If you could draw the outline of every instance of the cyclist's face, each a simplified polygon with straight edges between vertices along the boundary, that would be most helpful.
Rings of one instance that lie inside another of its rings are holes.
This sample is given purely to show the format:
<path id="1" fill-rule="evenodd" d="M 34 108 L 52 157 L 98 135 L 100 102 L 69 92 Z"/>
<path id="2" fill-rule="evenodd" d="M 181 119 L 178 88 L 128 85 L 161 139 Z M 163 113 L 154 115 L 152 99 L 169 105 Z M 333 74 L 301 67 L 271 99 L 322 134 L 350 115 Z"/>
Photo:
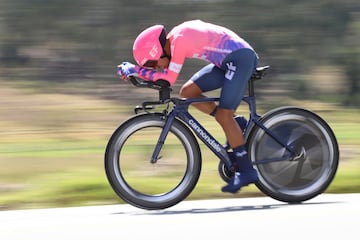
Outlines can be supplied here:
<path id="1" fill-rule="evenodd" d="M 149 68 L 157 69 L 164 68 L 168 68 L 169 64 L 170 61 L 168 57 L 162 57 L 157 61 L 151 60 L 147 61 L 144 65 L 144 67 Z"/>
<path id="2" fill-rule="evenodd" d="M 155 68 L 168 68 L 170 61 L 168 57 L 162 57 L 164 58 L 160 58 L 157 63 L 157 67 Z"/>

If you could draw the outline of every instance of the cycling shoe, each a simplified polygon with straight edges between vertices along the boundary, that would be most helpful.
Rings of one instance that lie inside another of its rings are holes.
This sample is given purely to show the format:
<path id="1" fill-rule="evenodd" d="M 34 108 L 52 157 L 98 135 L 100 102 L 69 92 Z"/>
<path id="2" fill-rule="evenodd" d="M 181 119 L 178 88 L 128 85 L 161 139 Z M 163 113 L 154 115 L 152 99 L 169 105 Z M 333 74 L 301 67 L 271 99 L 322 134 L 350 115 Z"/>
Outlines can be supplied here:
<path id="1" fill-rule="evenodd" d="M 222 188 L 222 192 L 236 193 L 237 192 L 241 189 L 241 187 L 249 185 L 250 183 L 254 183 L 257 182 L 258 178 L 258 175 L 256 170 L 255 169 L 251 169 L 246 172 L 241 172 L 243 173 L 237 172 L 236 171 L 232 179 L 229 184 L 223 187 Z"/>

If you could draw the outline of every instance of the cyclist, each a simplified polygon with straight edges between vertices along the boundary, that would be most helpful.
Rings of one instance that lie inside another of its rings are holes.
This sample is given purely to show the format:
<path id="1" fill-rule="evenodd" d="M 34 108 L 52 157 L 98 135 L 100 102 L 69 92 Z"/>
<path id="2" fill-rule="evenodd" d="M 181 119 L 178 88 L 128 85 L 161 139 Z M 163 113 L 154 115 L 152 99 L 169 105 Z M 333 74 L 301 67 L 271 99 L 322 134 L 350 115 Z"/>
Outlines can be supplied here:
<path id="1" fill-rule="evenodd" d="M 130 76 L 136 76 L 149 81 L 155 81 L 161 79 L 168 81 L 171 85 L 175 83 L 186 58 L 196 58 L 204 60 L 210 63 L 192 76 L 182 87 L 179 96 L 187 98 L 198 98 L 205 97 L 202 93 L 217 89 L 221 89 L 219 105 L 213 102 L 199 103 L 193 104 L 196 108 L 205 113 L 214 116 L 216 120 L 222 127 L 228 142 L 233 151 L 236 172 L 228 185 L 221 188 L 223 192 L 236 193 L 240 188 L 258 180 L 257 172 L 248 158 L 242 131 L 234 118 L 234 114 L 245 92 L 247 83 L 256 67 L 258 58 L 252 47 L 243 39 L 227 28 L 198 20 L 191 20 L 183 23 L 175 27 L 167 34 L 163 25 L 156 25 L 146 29 L 138 35 L 133 46 L 133 55 L 137 65 L 128 62 L 124 62 L 118 66 L 118 73 L 121 79 L 127 80 Z"/>

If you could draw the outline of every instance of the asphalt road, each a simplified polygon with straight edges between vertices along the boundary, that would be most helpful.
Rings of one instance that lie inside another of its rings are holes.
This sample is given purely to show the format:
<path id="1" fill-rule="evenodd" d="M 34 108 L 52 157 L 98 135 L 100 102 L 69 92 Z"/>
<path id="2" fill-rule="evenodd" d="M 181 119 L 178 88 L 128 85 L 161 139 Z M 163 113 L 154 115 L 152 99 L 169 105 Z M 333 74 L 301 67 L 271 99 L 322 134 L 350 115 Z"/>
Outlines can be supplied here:
<path id="1" fill-rule="evenodd" d="M 7 211 L 0 211 L 0 240 L 23 239 L 44 239 L 51 240 L 94 239 L 98 240 L 119 239 L 123 240 L 134 239 L 201 239 L 242 239 L 246 240 L 255 239 L 285 239 L 289 240 L 300 239 L 358 239 L 360 227 L 360 194 L 324 194 L 302 204 L 291 205 L 268 198 L 248 198 L 213 200 L 197 201 L 185 201 L 171 208 L 159 211 L 150 211 L 138 209 L 129 205 L 115 205 L 84 207 Z"/>

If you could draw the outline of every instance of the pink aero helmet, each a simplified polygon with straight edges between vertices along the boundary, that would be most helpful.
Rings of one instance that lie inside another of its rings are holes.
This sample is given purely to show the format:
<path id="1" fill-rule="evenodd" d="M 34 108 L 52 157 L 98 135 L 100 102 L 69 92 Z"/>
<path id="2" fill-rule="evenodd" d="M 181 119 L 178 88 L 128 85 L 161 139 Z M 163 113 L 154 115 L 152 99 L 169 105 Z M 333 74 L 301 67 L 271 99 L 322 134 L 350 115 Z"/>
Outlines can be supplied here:
<path id="1" fill-rule="evenodd" d="M 166 40 L 166 36 L 165 29 L 163 25 L 156 25 L 146 29 L 140 33 L 134 42 L 133 49 L 133 55 L 135 60 L 140 66 L 144 66 L 145 63 L 150 60 L 155 61 L 159 60 L 163 52 L 163 48 Z"/>

